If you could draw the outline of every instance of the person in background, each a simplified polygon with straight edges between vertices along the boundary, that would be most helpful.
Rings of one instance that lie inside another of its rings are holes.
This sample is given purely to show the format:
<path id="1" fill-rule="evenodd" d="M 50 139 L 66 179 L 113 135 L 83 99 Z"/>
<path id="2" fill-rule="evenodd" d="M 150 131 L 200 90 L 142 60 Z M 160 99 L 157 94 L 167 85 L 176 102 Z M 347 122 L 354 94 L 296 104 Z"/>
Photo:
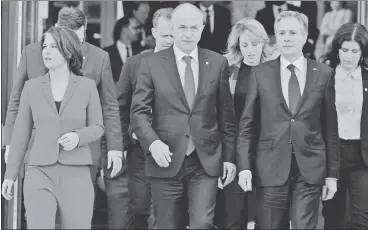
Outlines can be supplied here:
<path id="1" fill-rule="evenodd" d="M 251 68 L 265 62 L 271 58 L 272 52 L 269 46 L 269 38 L 263 26 L 257 20 L 250 18 L 244 18 L 235 23 L 231 30 L 227 44 L 227 51 L 225 55 L 229 64 L 229 75 L 230 89 L 233 99 L 236 118 L 238 123 L 241 116 L 246 98 L 248 81 Z M 244 192 L 238 184 L 237 179 L 218 191 L 216 206 L 215 225 L 221 229 L 246 229 L 248 222 L 248 200 L 252 199 L 248 194 Z M 258 135 L 256 131 L 254 135 Z"/>
<path id="2" fill-rule="evenodd" d="M 346 1 L 330 1 L 331 11 L 325 13 L 320 26 L 320 32 L 317 43 L 316 47 L 315 56 L 317 60 L 322 56 L 327 53 L 328 50 L 334 36 L 334 35 L 341 25 L 352 21 L 352 12 L 350 9 L 346 9 L 345 7 L 347 3 Z"/>
<path id="3" fill-rule="evenodd" d="M 98 170 L 98 168 L 110 166 L 112 176 L 116 174 L 122 168 L 122 148 L 123 144 L 117 99 L 116 100 L 115 88 L 112 77 L 109 56 L 105 51 L 84 41 L 87 19 L 83 11 L 72 7 L 65 7 L 60 10 L 57 26 L 65 26 L 71 29 L 75 32 L 82 43 L 82 53 L 83 57 L 82 66 L 82 70 L 83 76 L 95 80 L 100 97 L 103 114 L 108 153 L 101 156 L 101 144 L 99 140 L 91 144 L 92 158 L 93 166 L 91 166 L 91 171 L 92 181 L 95 182 Z M 42 51 L 40 43 L 36 42 L 25 47 L 21 56 L 20 61 L 10 97 L 6 118 L 2 143 L 7 146 L 7 154 L 11 146 L 9 145 L 14 123 L 18 112 L 20 96 L 24 85 L 27 80 L 43 75 L 47 70 L 42 60 L 41 51 Z M 29 144 L 29 148 L 33 147 L 33 133 Z M 102 165 L 102 159 L 106 159 L 107 164 Z M 27 165 L 28 159 L 26 154 L 25 161 Z"/>
<path id="4" fill-rule="evenodd" d="M 117 87 L 117 94 L 120 110 L 123 137 L 125 141 L 124 144 L 124 154 L 126 154 L 127 162 L 129 200 L 127 214 L 127 229 L 153 229 L 155 224 L 154 221 L 153 211 L 151 208 L 151 188 L 149 179 L 145 174 L 145 154 L 136 136 L 132 131 L 130 115 L 131 109 L 131 100 L 136 87 L 137 75 L 142 59 L 151 56 L 152 54 L 168 48 L 173 44 L 173 38 L 170 29 L 170 24 L 172 8 L 164 8 L 156 11 L 153 17 L 153 22 L 152 35 L 154 36 L 156 45 L 153 51 L 148 51 L 135 56 L 128 58 L 122 69 Z M 149 219 L 150 213 L 151 209 L 151 219 Z"/>
<path id="5" fill-rule="evenodd" d="M 335 109 L 334 71 L 326 65 L 304 57 L 302 51 L 304 45 L 307 39 L 308 29 L 308 19 L 304 14 L 293 11 L 283 11 L 277 15 L 274 27 L 276 36 L 277 45 L 280 51 L 280 58 L 253 67 L 250 74 L 244 108 L 239 124 L 239 133 L 237 143 L 237 160 L 239 175 L 239 184 L 245 192 L 252 190 L 252 175 L 256 180 L 257 186 L 258 210 L 258 219 L 261 229 L 280 229 L 290 214 L 292 229 L 315 229 L 317 225 L 320 199 L 327 200 L 332 199 L 336 191 L 340 159 L 336 107 Z M 254 167 L 250 164 L 252 158 L 255 162 Z M 257 129 L 260 135 L 254 134 Z M 254 144 L 257 150 L 253 151 Z"/>
<path id="6" fill-rule="evenodd" d="M 25 170 L 24 189 L 24 201 L 27 219 L 27 228 L 32 229 L 54 229 L 57 210 L 60 215 L 61 225 L 63 229 L 87 229 L 91 228 L 94 200 L 94 189 L 89 168 L 92 163 L 92 155 L 89 144 L 98 140 L 103 134 L 104 130 L 101 105 L 95 81 L 81 76 L 82 57 L 81 44 L 76 34 L 71 30 L 65 27 L 51 27 L 43 36 L 41 40 L 42 50 L 42 60 L 47 70 L 46 74 L 32 79 L 26 82 L 21 94 L 18 113 L 11 138 L 11 147 L 2 189 L 3 196 L 9 201 L 12 197 L 11 191 L 21 169 L 31 136 L 33 127 L 38 131 L 34 133 L 34 142 L 29 153 L 29 163 Z"/>
<path id="7" fill-rule="evenodd" d="M 138 40 L 141 32 L 141 27 L 139 22 L 133 17 L 129 17 L 125 16 L 117 21 L 114 27 L 113 34 L 114 44 L 103 49 L 109 54 L 111 64 L 113 79 L 116 83 L 119 79 L 120 73 L 124 63 L 125 63 L 127 58 L 139 53 L 135 46 L 134 48 L 131 44 Z"/>
<path id="8" fill-rule="evenodd" d="M 155 218 L 159 229 L 182 229 L 186 226 L 182 217 L 189 213 L 189 229 L 209 229 L 214 227 L 213 222 L 218 180 L 221 176 L 221 185 L 225 186 L 233 180 L 236 169 L 233 163 L 235 159 L 235 141 L 237 128 L 232 100 L 229 85 L 227 61 L 223 56 L 208 50 L 197 47 L 203 28 L 203 13 L 192 4 L 184 3 L 174 9 L 171 20 L 171 28 L 174 39 L 174 45 L 143 59 L 137 77 L 136 89 L 132 98 L 131 115 L 132 128 L 144 150 L 146 158 L 145 171 L 151 180 L 151 190 Z"/>
<path id="9" fill-rule="evenodd" d="M 348 23 L 342 25 L 334 35 L 329 52 L 322 57 L 320 61 L 327 62 L 335 71 L 335 80 L 336 102 L 340 143 L 340 174 L 337 191 L 333 199 L 323 202 L 322 214 L 325 220 L 324 225 L 324 229 L 368 229 L 368 150 L 367 148 L 368 140 L 368 33 L 366 28 L 358 23 Z M 347 190 L 349 194 L 350 226 L 346 226 L 344 222 L 347 208 L 346 206 Z"/>
<path id="10" fill-rule="evenodd" d="M 226 45 L 227 37 L 230 31 L 231 27 L 231 16 L 230 11 L 226 8 L 217 4 L 213 1 L 200 1 L 195 4 L 203 13 L 205 20 L 205 26 L 202 33 L 201 39 L 198 43 L 199 47 L 211 50 L 220 54 L 223 54 L 226 49 Z"/>
<path id="11" fill-rule="evenodd" d="M 133 43 L 133 47 L 134 47 L 140 51 L 153 48 L 155 45 L 150 29 L 151 29 L 149 23 L 146 22 L 149 17 L 151 9 L 149 2 L 145 1 L 133 1 L 126 4 L 130 5 L 129 6 L 129 12 L 125 15 L 130 16 L 136 18 L 139 23 L 140 23 L 142 31 L 141 35 L 138 41 L 137 41 Z"/>

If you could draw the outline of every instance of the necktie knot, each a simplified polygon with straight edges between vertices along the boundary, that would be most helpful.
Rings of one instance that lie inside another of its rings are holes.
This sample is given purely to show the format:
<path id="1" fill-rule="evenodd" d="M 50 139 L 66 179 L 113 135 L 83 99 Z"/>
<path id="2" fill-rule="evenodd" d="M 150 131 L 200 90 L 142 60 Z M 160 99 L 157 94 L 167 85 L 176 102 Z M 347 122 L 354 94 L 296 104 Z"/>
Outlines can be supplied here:
<path id="1" fill-rule="evenodd" d="M 188 65 L 190 65 L 190 62 L 192 57 L 188 55 L 189 56 L 184 56 L 183 59 L 186 63 Z"/>
<path id="2" fill-rule="evenodd" d="M 294 71 L 295 67 L 295 65 L 291 64 L 290 63 L 287 67 L 290 71 Z"/>

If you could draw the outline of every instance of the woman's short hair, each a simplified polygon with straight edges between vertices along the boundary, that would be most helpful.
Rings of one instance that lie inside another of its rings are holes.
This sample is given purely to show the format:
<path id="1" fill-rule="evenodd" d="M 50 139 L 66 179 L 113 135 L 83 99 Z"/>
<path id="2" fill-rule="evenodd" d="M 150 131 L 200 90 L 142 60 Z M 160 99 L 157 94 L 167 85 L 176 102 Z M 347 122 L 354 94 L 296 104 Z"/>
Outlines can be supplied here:
<path id="1" fill-rule="evenodd" d="M 328 49 L 327 53 L 320 58 L 320 62 L 329 62 L 329 64 L 332 68 L 336 68 L 336 67 L 340 62 L 338 55 L 343 42 L 348 41 L 354 41 L 358 43 L 360 47 L 361 51 L 361 57 L 359 65 L 364 68 L 368 68 L 368 32 L 365 26 L 359 23 L 346 23 L 341 26 L 335 34 L 332 42 Z"/>
<path id="2" fill-rule="evenodd" d="M 87 18 L 83 11 L 77 8 L 73 7 L 63 7 L 59 12 L 57 25 L 60 26 L 65 26 L 73 30 L 79 29 L 83 26 L 87 27 Z"/>
<path id="3" fill-rule="evenodd" d="M 67 62 L 67 65 L 70 71 L 77 75 L 82 76 L 82 72 L 81 70 L 83 58 L 82 54 L 81 43 L 78 37 L 74 31 L 64 26 L 65 27 L 52 27 L 46 31 L 43 35 L 41 39 L 41 47 L 44 43 L 46 34 L 50 34 L 53 38 L 59 51 Z"/>
<path id="4" fill-rule="evenodd" d="M 256 42 L 260 42 L 263 43 L 263 49 L 261 57 L 261 63 L 267 61 L 271 55 L 270 51 L 268 47 L 269 43 L 269 39 L 267 34 L 264 28 L 261 23 L 254 19 L 246 17 L 236 22 L 232 28 L 227 42 L 227 49 L 225 53 L 225 57 L 226 57 L 228 61 L 230 66 L 238 63 L 243 60 L 243 56 L 240 50 L 239 37 L 245 32 L 249 32 L 250 38 Z"/>

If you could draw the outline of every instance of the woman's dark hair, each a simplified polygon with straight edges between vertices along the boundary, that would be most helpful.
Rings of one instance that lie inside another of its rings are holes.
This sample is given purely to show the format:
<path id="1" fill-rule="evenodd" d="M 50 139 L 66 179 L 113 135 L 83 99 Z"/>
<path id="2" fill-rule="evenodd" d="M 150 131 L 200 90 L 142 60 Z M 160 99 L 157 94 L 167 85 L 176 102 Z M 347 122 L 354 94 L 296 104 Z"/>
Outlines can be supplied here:
<path id="1" fill-rule="evenodd" d="M 113 31 L 113 38 L 115 43 L 120 39 L 123 28 L 128 27 L 130 23 L 130 18 L 133 18 L 130 16 L 126 16 L 124 17 L 119 19 L 115 24 Z"/>
<path id="2" fill-rule="evenodd" d="M 44 41 L 47 34 L 51 35 L 55 41 L 57 47 L 60 52 L 67 62 L 68 67 L 70 71 L 77 75 L 82 76 L 82 72 L 81 70 L 83 58 L 82 53 L 82 48 L 81 50 L 82 45 L 78 37 L 74 31 L 66 27 L 52 27 L 46 31 L 43 35 L 41 41 L 41 46 L 43 46 Z"/>
<path id="3" fill-rule="evenodd" d="M 368 32 L 366 28 L 362 24 L 358 23 L 346 23 L 341 26 L 336 33 L 330 46 L 327 53 L 320 58 L 320 62 L 329 62 L 330 67 L 335 68 L 340 62 L 338 55 L 340 49 L 344 41 L 354 41 L 358 43 L 360 47 L 361 51 L 361 58 L 358 64 L 363 68 L 368 68 Z"/>

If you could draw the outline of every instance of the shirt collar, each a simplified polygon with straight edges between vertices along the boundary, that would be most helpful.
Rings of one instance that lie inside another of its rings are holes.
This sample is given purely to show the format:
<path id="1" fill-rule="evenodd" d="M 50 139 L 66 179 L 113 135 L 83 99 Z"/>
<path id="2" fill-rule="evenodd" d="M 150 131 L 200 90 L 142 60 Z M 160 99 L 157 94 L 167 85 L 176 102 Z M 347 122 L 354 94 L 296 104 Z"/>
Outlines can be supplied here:
<path id="1" fill-rule="evenodd" d="M 336 68 L 337 77 L 341 77 L 345 79 L 349 74 L 351 75 L 353 79 L 358 79 L 356 80 L 362 79 L 362 73 L 361 68 L 359 65 L 356 69 L 350 73 L 348 71 L 341 67 L 340 63 Z"/>
<path id="2" fill-rule="evenodd" d="M 295 63 L 291 63 L 287 60 L 281 56 L 280 55 L 281 69 L 283 71 L 291 64 L 293 64 L 295 67 L 296 68 L 300 71 L 302 71 L 304 68 L 305 58 L 303 55 L 295 61 L 293 62 Z"/>
<path id="3" fill-rule="evenodd" d="M 154 53 L 159 52 L 159 51 L 155 46 L 154 51 Z"/>
<path id="4" fill-rule="evenodd" d="M 116 43 L 117 46 L 122 48 L 125 49 L 128 47 L 130 47 L 128 44 L 128 46 L 123 43 L 122 43 L 119 39 Z"/>
<path id="5" fill-rule="evenodd" d="M 177 62 L 181 60 L 184 56 L 188 56 L 188 54 L 185 53 L 177 47 L 175 43 L 174 42 L 173 48 L 175 56 Z M 189 55 L 190 56 L 197 62 L 198 62 L 198 47 L 196 46 L 195 48 Z"/>
<path id="6" fill-rule="evenodd" d="M 199 5 L 201 10 L 204 12 L 208 9 L 210 12 L 213 11 L 213 4 L 212 4 L 207 8 L 202 4 L 200 3 Z"/>

